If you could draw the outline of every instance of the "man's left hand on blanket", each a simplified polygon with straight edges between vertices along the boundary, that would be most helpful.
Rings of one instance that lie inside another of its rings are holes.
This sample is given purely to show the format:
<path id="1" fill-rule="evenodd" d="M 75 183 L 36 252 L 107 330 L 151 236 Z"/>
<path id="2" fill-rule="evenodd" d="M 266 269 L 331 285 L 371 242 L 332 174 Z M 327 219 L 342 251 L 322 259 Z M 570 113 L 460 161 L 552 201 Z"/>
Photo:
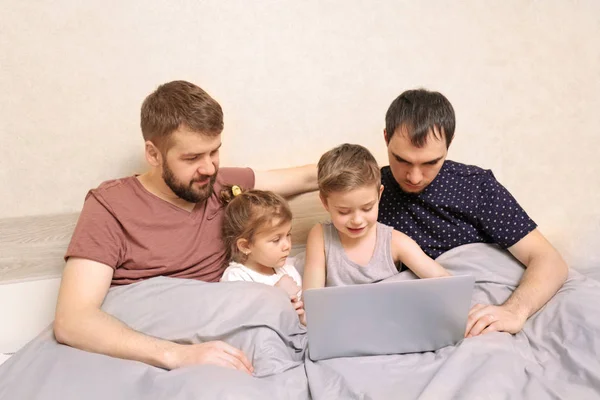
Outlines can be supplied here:
<path id="1" fill-rule="evenodd" d="M 520 331 L 525 323 L 527 318 L 512 310 L 504 305 L 500 306 L 477 304 L 470 309 L 465 333 L 465 337 L 471 337 L 492 332 L 506 332 L 514 334 Z"/>

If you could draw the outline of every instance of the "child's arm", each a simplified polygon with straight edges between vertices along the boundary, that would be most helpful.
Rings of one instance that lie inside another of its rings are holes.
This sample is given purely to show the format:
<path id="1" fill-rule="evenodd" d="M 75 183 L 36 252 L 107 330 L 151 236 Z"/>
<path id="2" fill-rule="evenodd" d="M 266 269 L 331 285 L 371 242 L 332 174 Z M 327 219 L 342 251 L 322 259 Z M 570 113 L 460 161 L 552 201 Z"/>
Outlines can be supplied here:
<path id="1" fill-rule="evenodd" d="M 415 241 L 403 233 L 396 230 L 392 231 L 392 241 L 391 245 L 392 255 L 394 262 L 400 261 L 410 269 L 420 278 L 429 278 L 447 276 L 451 275 L 445 268 L 425 254 Z"/>
<path id="2" fill-rule="evenodd" d="M 301 288 L 295 281 L 292 276 L 286 274 L 282 276 L 274 286 L 279 288 L 283 290 L 293 299 L 297 298 L 297 295 Z"/>
<path id="3" fill-rule="evenodd" d="M 310 231 L 307 239 L 305 264 L 303 276 L 303 290 L 314 288 L 320 288 L 325 286 L 326 276 L 326 267 L 323 230 L 321 224 L 317 224 Z"/>

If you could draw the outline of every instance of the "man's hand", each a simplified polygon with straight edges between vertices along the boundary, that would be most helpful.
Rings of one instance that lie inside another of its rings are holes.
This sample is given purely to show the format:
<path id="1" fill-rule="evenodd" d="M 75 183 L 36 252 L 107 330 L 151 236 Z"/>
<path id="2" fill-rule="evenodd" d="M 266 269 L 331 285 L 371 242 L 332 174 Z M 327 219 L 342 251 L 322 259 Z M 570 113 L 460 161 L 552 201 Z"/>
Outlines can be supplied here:
<path id="1" fill-rule="evenodd" d="M 192 345 L 182 345 L 143 334 L 132 329 L 111 315 L 104 312 L 100 307 L 109 289 L 114 270 L 107 265 L 85 259 L 71 257 L 67 262 L 63 274 L 54 324 L 55 336 L 58 342 L 80 349 L 119 358 L 140 361 L 160 368 L 173 369 L 189 365 L 207 363 L 232 368 L 249 373 L 253 371 L 252 365 L 241 351 L 223 342 L 210 342 Z"/>
<path id="2" fill-rule="evenodd" d="M 465 337 L 471 337 L 492 332 L 507 332 L 513 334 L 519 333 L 528 318 L 510 309 L 505 305 L 500 306 L 477 304 L 470 309 L 465 333 Z"/>
<path id="3" fill-rule="evenodd" d="M 167 352 L 166 358 L 167 362 L 167 369 L 175 369 L 187 366 L 202 364 L 211 364 L 234 369 L 251 374 L 254 370 L 251 364 L 242 351 L 222 341 L 214 341 L 198 344 L 186 345 L 176 344 L 172 350 Z"/>
<path id="4" fill-rule="evenodd" d="M 274 285 L 284 290 L 290 297 L 291 298 L 295 298 L 301 289 L 292 278 L 288 275 L 285 275 Z"/>

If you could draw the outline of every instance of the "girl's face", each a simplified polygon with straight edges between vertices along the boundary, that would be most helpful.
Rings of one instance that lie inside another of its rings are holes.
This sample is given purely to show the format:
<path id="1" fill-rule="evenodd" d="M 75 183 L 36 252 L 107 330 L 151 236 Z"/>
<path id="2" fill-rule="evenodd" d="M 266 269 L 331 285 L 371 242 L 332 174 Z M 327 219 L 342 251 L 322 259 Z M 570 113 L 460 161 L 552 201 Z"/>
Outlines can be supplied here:
<path id="1" fill-rule="evenodd" d="M 375 186 L 369 185 L 348 191 L 331 193 L 325 198 L 321 198 L 324 206 L 330 214 L 332 223 L 337 230 L 343 235 L 353 239 L 363 237 L 376 224 L 378 215 L 378 205 L 380 196 L 383 190 L 383 186 L 380 186 L 379 191 Z"/>
<path id="2" fill-rule="evenodd" d="M 254 240 L 246 246 L 249 251 L 248 258 L 246 263 L 261 267 L 274 268 L 282 267 L 285 263 L 291 249 L 291 221 L 280 225 L 280 220 L 274 220 L 271 229 L 263 230 L 254 236 Z"/>

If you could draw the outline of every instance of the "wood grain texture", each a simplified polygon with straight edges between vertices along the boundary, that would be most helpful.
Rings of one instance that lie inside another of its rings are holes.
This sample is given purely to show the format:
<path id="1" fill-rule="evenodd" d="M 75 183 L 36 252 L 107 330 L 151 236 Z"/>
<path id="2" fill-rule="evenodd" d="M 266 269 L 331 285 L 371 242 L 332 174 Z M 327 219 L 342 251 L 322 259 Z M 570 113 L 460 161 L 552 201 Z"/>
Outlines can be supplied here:
<path id="1" fill-rule="evenodd" d="M 10 283 L 31 280 L 54 278 L 60 276 L 65 263 L 63 258 L 75 226 L 79 213 L 62 214 L 0 219 L 0 284 Z M 294 215 L 292 231 L 293 255 L 301 250 L 305 245 L 308 232 L 313 225 L 327 219 L 328 215 L 320 203 L 317 192 L 297 196 L 289 201 Z"/>

